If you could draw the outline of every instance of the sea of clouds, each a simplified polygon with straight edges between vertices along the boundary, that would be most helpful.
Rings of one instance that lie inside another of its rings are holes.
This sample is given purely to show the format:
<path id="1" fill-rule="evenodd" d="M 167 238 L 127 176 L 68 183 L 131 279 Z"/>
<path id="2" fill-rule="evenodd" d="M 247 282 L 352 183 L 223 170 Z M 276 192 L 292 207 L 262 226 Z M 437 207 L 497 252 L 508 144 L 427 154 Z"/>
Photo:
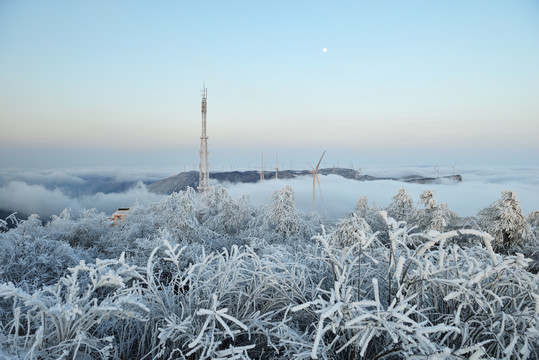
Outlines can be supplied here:
<path id="1" fill-rule="evenodd" d="M 7 211 L 15 211 L 23 215 L 37 214 L 45 221 L 52 215 L 59 214 L 64 208 L 70 208 L 76 213 L 86 209 L 95 208 L 100 211 L 110 214 L 120 207 L 128 207 L 135 204 L 148 205 L 161 199 L 163 195 L 153 193 L 148 191 L 145 184 L 164 178 L 173 174 L 166 169 L 156 171 L 140 169 L 132 170 L 104 169 L 94 168 L 94 169 L 44 170 L 10 169 L 0 170 L 0 210 Z"/>
<path id="2" fill-rule="evenodd" d="M 38 214 L 44 220 L 68 207 L 76 212 L 92 208 L 110 214 L 119 207 L 128 207 L 138 203 L 146 206 L 161 199 L 165 196 L 149 192 L 145 184 L 173 175 L 174 169 L 147 170 L 143 169 L 119 170 L 113 169 L 27 170 L 5 169 L 0 171 L 0 211 L 16 211 L 22 214 Z M 321 191 L 316 186 L 316 210 L 331 219 L 336 219 L 353 210 L 358 199 L 366 195 L 370 203 L 374 203 L 379 207 L 386 207 L 400 188 L 406 188 L 416 202 L 423 190 L 435 190 L 438 203 L 444 202 L 461 216 L 474 216 L 481 209 L 496 201 L 504 190 L 516 191 L 525 215 L 539 209 L 539 166 L 515 167 L 477 167 L 459 168 L 457 173 L 463 176 L 463 182 L 442 181 L 437 184 L 416 184 L 393 180 L 361 181 L 346 179 L 336 175 L 319 176 Z M 250 195 L 252 205 L 259 206 L 268 204 L 272 193 L 289 184 L 294 189 L 296 206 L 300 210 L 306 212 L 312 211 L 313 183 L 311 176 L 292 179 L 267 180 L 262 183 L 242 184 L 223 183 L 233 198 L 237 198 L 244 194 Z M 433 169 L 428 167 L 372 167 L 361 170 L 363 174 L 379 177 L 433 176 Z M 450 168 L 436 170 L 440 176 L 449 175 L 454 171 Z M 95 191 L 101 187 L 107 191 Z"/>
<path id="3" fill-rule="evenodd" d="M 360 197 L 367 196 L 370 204 L 374 203 L 379 207 L 386 207 L 400 188 L 406 188 L 415 201 L 419 201 L 420 194 L 426 190 L 433 190 L 438 203 L 447 203 L 450 208 L 461 216 L 472 216 L 501 197 L 501 191 L 511 190 L 516 192 L 525 215 L 533 211 L 539 210 L 539 167 L 526 167 L 504 168 L 467 168 L 458 170 L 463 178 L 463 182 L 454 182 L 450 180 L 443 180 L 438 184 L 417 184 L 391 180 L 365 181 L 357 181 L 343 178 L 337 175 L 319 176 L 321 187 L 321 196 L 316 185 L 316 210 L 332 219 L 336 219 L 353 210 Z M 231 195 L 236 197 L 244 193 L 249 194 L 254 205 L 266 204 L 272 193 L 287 184 L 294 188 L 297 208 L 303 211 L 311 211 L 313 194 L 312 177 L 303 177 L 289 180 L 278 180 L 266 181 L 262 184 L 247 184 L 225 185 Z M 414 175 L 429 177 L 434 177 L 433 168 L 413 168 L 375 168 L 362 170 L 364 174 L 379 177 L 402 177 Z M 453 169 L 438 170 L 440 176 L 451 175 Z"/>

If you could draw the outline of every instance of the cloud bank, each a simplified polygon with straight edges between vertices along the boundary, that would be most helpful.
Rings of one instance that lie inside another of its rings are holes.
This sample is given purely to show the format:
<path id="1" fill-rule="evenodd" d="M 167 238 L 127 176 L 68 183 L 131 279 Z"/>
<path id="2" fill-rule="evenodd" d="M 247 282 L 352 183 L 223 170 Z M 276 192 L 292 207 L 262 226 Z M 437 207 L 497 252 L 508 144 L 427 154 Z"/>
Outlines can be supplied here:
<path id="1" fill-rule="evenodd" d="M 144 184 L 139 183 L 126 191 L 114 193 L 106 193 L 100 192 L 95 194 L 72 197 L 68 195 L 59 188 L 52 189 L 48 189 L 41 185 L 30 185 L 24 182 L 16 181 L 12 181 L 5 185 L 0 187 L 0 209 L 4 210 L 15 211 L 21 214 L 38 214 L 44 221 L 54 214 L 59 214 L 64 208 L 71 208 L 76 213 L 82 210 L 87 209 L 95 208 L 100 211 L 110 214 L 115 211 L 118 207 L 129 207 L 137 204 L 148 205 L 162 199 L 164 195 L 161 195 L 149 192 Z"/>
<path id="2" fill-rule="evenodd" d="M 539 169 L 535 167 L 520 167 L 511 169 L 503 168 L 475 169 L 476 168 L 462 169 L 463 179 L 462 183 L 444 182 L 437 184 L 416 184 L 390 180 L 368 181 L 362 182 L 343 178 L 335 175 L 319 176 L 322 192 L 322 200 L 316 186 L 316 210 L 332 219 L 336 219 L 353 210 L 358 199 L 363 196 L 367 196 L 370 203 L 375 202 L 378 207 L 386 207 L 400 188 L 406 188 L 415 201 L 419 201 L 419 195 L 426 190 L 434 190 L 436 194 L 436 199 L 438 203 L 444 202 L 461 216 L 474 216 L 479 211 L 500 198 L 502 190 L 512 190 L 516 192 L 525 215 L 533 211 L 539 210 Z M 295 192 L 295 199 L 297 208 L 303 211 L 311 211 L 313 194 L 312 185 L 312 176 L 287 180 L 273 180 L 252 184 L 223 184 L 234 198 L 246 194 L 250 195 L 253 205 L 260 205 L 268 203 L 272 193 L 286 185 L 291 185 Z M 412 175 L 433 176 L 432 168 L 399 168 L 391 170 L 379 168 L 367 171 L 368 175 L 395 177 Z"/>
<path id="3" fill-rule="evenodd" d="M 58 170 L 43 171 L 15 170 L 0 170 L 0 210 L 16 211 L 22 214 L 38 214 L 44 220 L 68 207 L 76 212 L 85 209 L 95 208 L 108 214 L 120 207 L 131 206 L 137 203 L 147 205 L 160 200 L 164 196 L 149 192 L 142 181 L 151 181 L 163 178 L 173 173 L 170 169 L 156 170 L 79 169 L 66 171 Z M 400 188 L 406 188 L 417 203 L 423 190 L 435 190 L 438 203 L 444 202 L 461 216 L 474 216 L 481 209 L 499 199 L 503 190 L 512 190 L 516 192 L 521 203 L 524 214 L 539 210 L 539 167 L 487 168 L 460 168 L 458 173 L 464 175 L 461 183 L 444 182 L 440 184 L 415 184 L 386 180 L 360 182 L 335 175 L 320 176 L 322 195 L 316 187 L 316 210 L 331 219 L 336 219 L 353 210 L 358 199 L 365 196 L 379 207 L 386 207 Z M 268 204 L 273 192 L 289 184 L 294 190 L 297 209 L 306 212 L 312 211 L 312 177 L 307 176 L 293 179 L 273 180 L 251 184 L 222 184 L 235 199 L 244 194 L 249 195 L 254 206 L 260 206 Z M 375 168 L 363 169 L 363 173 L 379 177 L 398 177 L 417 175 L 426 177 L 433 176 L 433 168 L 402 167 L 398 168 Z M 447 168 L 438 170 L 440 175 L 450 174 L 452 169 Z M 97 191 L 102 188 L 108 191 Z"/>

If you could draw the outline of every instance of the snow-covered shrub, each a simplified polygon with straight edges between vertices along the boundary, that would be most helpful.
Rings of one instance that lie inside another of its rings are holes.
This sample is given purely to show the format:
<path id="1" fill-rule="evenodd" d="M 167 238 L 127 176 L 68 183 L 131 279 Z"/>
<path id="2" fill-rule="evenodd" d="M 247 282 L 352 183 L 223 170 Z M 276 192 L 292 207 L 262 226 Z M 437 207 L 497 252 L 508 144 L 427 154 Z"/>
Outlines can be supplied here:
<path id="1" fill-rule="evenodd" d="M 500 199 L 478 213 L 478 221 L 480 226 L 494 237 L 493 245 L 496 250 L 503 251 L 507 251 L 526 244 L 533 240 L 533 234 L 522 212 L 520 203 L 515 192 L 511 191 L 503 191 Z"/>
<path id="2" fill-rule="evenodd" d="M 532 262 L 529 267 L 529 271 L 535 274 L 539 273 L 539 211 L 535 211 L 530 213 L 527 219 L 529 225 L 533 234 L 533 238 L 531 242 L 521 247 L 522 252 L 524 255 L 532 260 Z"/>
<path id="3" fill-rule="evenodd" d="M 367 358 L 379 356 L 403 357 L 418 354 L 435 354 L 439 349 L 429 335 L 440 330 L 424 320 L 418 308 L 413 303 L 414 295 L 403 296 L 399 289 L 395 292 L 399 295 L 388 301 L 388 286 L 379 284 L 386 275 L 379 272 L 378 262 L 388 262 L 389 249 L 382 247 L 370 248 L 374 238 L 363 238 L 354 246 L 340 249 L 332 247 L 324 235 L 314 238 L 321 244 L 325 255 L 321 259 L 331 270 L 331 286 L 327 288 L 318 287 L 316 296 L 311 301 L 292 307 L 292 312 L 307 311 L 316 326 L 309 329 L 309 342 L 303 344 L 304 349 L 298 349 L 302 355 L 300 358 L 350 358 L 358 355 Z M 362 244 L 363 257 L 358 256 L 355 250 Z M 396 276 L 390 276 L 388 281 L 392 281 Z M 456 331 L 448 327 L 446 331 Z"/>
<path id="4" fill-rule="evenodd" d="M 249 309 L 249 304 L 247 296 L 242 300 L 242 294 L 241 289 L 245 288 L 245 283 L 251 275 L 246 271 L 244 261 L 249 262 L 249 257 L 237 248 L 233 247 L 230 253 L 226 251 L 220 254 L 212 253 L 205 256 L 200 262 L 184 270 L 179 268 L 177 272 L 170 282 L 180 292 L 174 306 L 163 308 L 161 312 L 163 316 L 161 327 L 157 329 L 159 356 L 173 356 L 206 359 L 219 357 L 227 350 L 237 351 L 238 344 L 234 341 L 239 337 L 247 341 L 248 326 L 244 323 L 252 316 L 256 316 L 254 309 Z M 170 248 L 170 260 L 174 261 L 181 253 L 182 249 Z M 169 297 L 158 288 L 153 288 L 154 294 L 157 298 Z M 241 345 L 240 354 L 255 346 L 247 342 Z M 239 313 L 244 316 L 238 318 Z"/>
<path id="5" fill-rule="evenodd" d="M 386 217 L 389 230 L 390 248 L 365 246 L 359 254 L 353 246 L 340 249 L 332 246 L 325 236 L 315 237 L 323 246 L 326 256 L 321 258 L 331 270 L 333 281 L 329 287 L 318 286 L 316 297 L 305 303 L 292 307 L 293 312 L 312 311 L 307 313 L 317 325 L 308 334 L 310 340 L 295 347 L 304 359 L 307 349 L 311 358 L 349 358 L 355 354 L 369 358 L 441 358 L 450 359 L 487 357 L 492 358 L 531 358 L 537 355 L 539 308 L 538 279 L 525 270 L 528 262 L 522 255 L 501 258 L 492 251 L 490 234 L 474 230 L 465 230 L 442 233 L 432 230 L 426 233 L 410 233 L 404 223 Z M 484 243 L 467 251 L 448 243 L 459 236 L 475 236 Z M 420 242 L 413 238 L 423 238 Z"/>
<path id="6" fill-rule="evenodd" d="M 156 213 L 140 205 L 131 207 L 126 217 L 114 225 L 110 224 L 108 231 L 101 235 L 99 239 L 93 244 L 94 249 L 98 252 L 99 257 L 109 258 L 113 258 L 124 252 L 128 261 L 133 264 L 138 265 L 144 265 L 149 255 L 155 247 L 159 246 L 163 243 L 159 240 L 160 235 L 164 228 L 160 228 L 159 217 Z"/>
<path id="7" fill-rule="evenodd" d="M 50 222 L 46 225 L 49 236 L 53 238 L 66 241 L 74 247 L 89 248 L 96 246 L 100 237 L 109 232 L 111 227 L 111 222 L 105 214 L 94 209 L 91 209 L 82 211 L 80 217 L 76 218 L 73 214 L 71 208 L 65 208 L 59 216 L 52 215 Z"/>
<path id="8" fill-rule="evenodd" d="M 22 236 L 27 236 L 32 238 L 35 237 L 45 236 L 46 232 L 43 226 L 43 223 L 40 218 L 37 214 L 32 214 L 25 220 L 19 221 L 16 228 L 9 230 Z"/>
<path id="9" fill-rule="evenodd" d="M 328 218 L 327 216 L 316 211 L 311 211 L 304 213 L 300 212 L 299 214 L 302 220 L 306 227 L 305 239 L 309 239 L 312 236 L 320 233 L 322 226 L 329 229 L 333 228 L 335 224 L 335 220 Z"/>
<path id="10" fill-rule="evenodd" d="M 130 281 L 134 278 L 140 277 L 135 268 L 126 264 L 122 255 L 119 260 L 98 261 L 94 264 L 87 264 L 83 261 L 78 265 L 70 269 L 70 274 L 61 278 L 56 284 L 44 287 L 30 294 L 11 283 L 0 284 L 0 298 L 12 300 L 13 317 L 2 330 L 0 345 L 4 354 L 15 356 L 23 353 L 28 358 L 53 359 L 70 359 L 81 358 L 106 359 L 111 358 L 114 353 L 115 340 L 113 334 L 108 334 L 102 329 L 110 327 L 108 323 L 117 318 L 132 319 L 146 321 L 148 310 L 133 287 L 128 286 Z"/>
<path id="11" fill-rule="evenodd" d="M 329 236 L 329 240 L 340 246 L 352 246 L 357 243 L 359 238 L 364 237 L 368 234 L 373 234 L 372 230 L 370 226 L 364 219 L 359 217 L 356 213 L 352 213 L 352 214 L 344 218 L 339 220 L 336 224 L 336 229 Z"/>
<path id="12" fill-rule="evenodd" d="M 539 240 L 539 211 L 535 211 L 531 213 L 530 213 L 527 219 L 527 221 L 532 230 L 536 240 Z"/>
<path id="13" fill-rule="evenodd" d="M 234 202 L 225 191 L 217 190 L 204 209 L 196 210 L 194 190 L 174 194 L 147 208 L 134 206 L 125 220 L 114 227 L 93 210 L 75 218 L 66 210 L 44 227 L 36 215 L 0 236 L 0 358 L 12 358 L 211 359 L 278 359 L 282 358 L 371 359 L 530 359 L 539 357 L 538 327 L 539 279 L 528 271 L 529 260 L 519 253 L 511 256 L 495 254 L 496 239 L 477 228 L 456 230 L 446 206 L 436 204 L 432 192 L 424 195 L 424 217 L 400 222 L 361 198 L 354 213 L 328 226 L 328 236 L 323 225 L 328 219 L 296 212 L 292 188 L 286 187 L 275 193 L 269 206 L 253 210 L 245 197 Z M 519 251 L 534 247 L 519 245 Z M 396 204 L 387 210 L 406 206 Z M 94 260 L 98 257 L 116 260 Z"/>
<path id="14" fill-rule="evenodd" d="M 156 346 L 148 346 L 154 357 L 167 358 L 173 357 L 199 359 L 218 358 L 248 358 L 247 354 L 254 357 L 275 352 L 283 347 L 279 343 L 281 339 L 277 327 L 285 321 L 286 311 L 291 303 L 303 302 L 310 297 L 306 274 L 308 270 L 301 262 L 280 261 L 270 255 L 258 254 L 248 247 L 233 246 L 229 251 L 225 249 L 218 253 L 202 253 L 197 261 L 184 268 L 179 265 L 187 248 L 173 247 L 166 243 L 165 256 L 162 260 L 178 264 L 172 277 L 165 279 L 156 274 L 153 269 L 157 259 L 149 261 L 143 288 L 143 294 L 150 304 L 151 314 L 145 342 Z M 282 251 L 272 253 L 281 257 Z"/>
<path id="15" fill-rule="evenodd" d="M 303 236 L 309 233 L 309 227 L 302 219 L 295 207 L 293 188 L 286 186 L 272 194 L 270 205 L 264 207 L 258 216 L 251 221 L 248 225 L 247 233 L 263 238 L 270 241 L 277 240 L 290 239 Z"/>
<path id="16" fill-rule="evenodd" d="M 0 282 L 11 282 L 19 286 L 24 286 L 25 288 L 34 289 L 41 286 L 53 283 L 67 272 L 68 267 L 76 265 L 81 260 L 88 260 L 92 257 L 88 253 L 80 249 L 73 249 L 66 242 L 53 240 L 43 237 L 33 238 L 29 236 L 22 236 L 15 232 L 11 231 L 0 235 L 1 250 L 0 253 Z"/>
<path id="17" fill-rule="evenodd" d="M 451 248 L 431 252 L 429 259 L 434 262 L 423 261 L 424 266 L 418 268 L 410 274 L 416 278 L 427 276 L 429 280 L 422 287 L 421 301 L 431 305 L 433 310 L 423 312 L 430 318 L 459 328 L 459 333 L 449 337 L 441 334 L 435 339 L 441 344 L 454 349 L 474 349 L 474 353 L 496 359 L 509 358 L 519 359 L 536 358 L 539 341 L 538 330 L 538 315 L 539 309 L 538 296 L 539 284 L 537 278 L 525 270 L 529 262 L 521 254 L 501 258 L 494 256 L 492 251 L 479 246 L 464 250 L 455 245 Z M 436 264 L 435 260 L 443 255 L 445 262 Z M 488 238 L 488 234 L 477 235 Z"/>
<path id="18" fill-rule="evenodd" d="M 539 309 L 538 297 L 539 281 L 525 270 L 529 261 L 521 255 L 503 258 L 495 254 L 492 247 L 492 237 L 487 233 L 475 230 L 461 230 L 442 233 L 432 230 L 428 232 L 409 235 L 424 237 L 423 244 L 412 252 L 405 247 L 401 253 L 395 267 L 397 280 L 400 287 L 395 296 L 416 294 L 417 298 L 413 302 L 421 311 L 422 316 L 441 330 L 431 334 L 431 340 L 441 347 L 447 356 L 467 355 L 479 357 L 485 355 L 491 358 L 529 358 L 532 351 L 536 351 L 539 339 L 537 330 Z M 460 236 L 476 236 L 484 246 L 479 245 L 463 250 L 456 243 Z M 447 328 L 458 329 L 451 333 L 447 333 Z"/>
<path id="19" fill-rule="evenodd" d="M 152 210 L 137 204 L 129 209 L 129 211 L 125 219 L 117 223 L 110 233 L 115 237 L 120 239 L 124 242 L 128 241 L 133 242 L 134 239 L 145 238 L 154 236 L 159 230 L 159 219 L 160 215 Z"/>
<path id="20" fill-rule="evenodd" d="M 404 221 L 409 222 L 415 215 L 416 210 L 414 206 L 414 202 L 412 198 L 406 189 L 401 188 L 396 195 L 392 197 L 391 203 L 387 206 L 386 210 L 388 215 L 395 219 L 399 221 Z"/>
<path id="21" fill-rule="evenodd" d="M 19 221 L 17 217 L 17 212 L 14 212 L 8 216 L 4 219 L 0 219 L 0 233 L 10 231 L 8 230 L 12 227 L 16 227 L 18 225 Z"/>
<path id="22" fill-rule="evenodd" d="M 59 240 L 63 240 L 69 242 L 70 238 L 74 237 L 74 229 L 76 221 L 71 208 L 66 208 L 58 215 L 52 215 L 49 222 L 45 225 L 48 231 L 49 236 Z"/>
<path id="23" fill-rule="evenodd" d="M 361 196 L 358 200 L 356 204 L 354 212 L 361 218 L 363 218 L 370 226 L 373 232 L 380 232 L 383 239 L 387 229 L 387 227 L 383 219 L 379 213 L 380 210 L 373 201 L 372 207 L 368 203 L 368 198 L 365 196 Z"/>
<path id="24" fill-rule="evenodd" d="M 300 218 L 295 207 L 293 189 L 289 186 L 285 186 L 279 191 L 274 193 L 271 199 L 271 204 L 268 210 L 267 217 L 268 215 L 268 220 L 272 225 L 277 233 L 281 234 L 285 237 L 298 234 L 300 231 L 302 226 Z"/>
<path id="25" fill-rule="evenodd" d="M 235 201 L 231 198 L 226 189 L 220 186 L 212 186 L 210 191 L 206 198 L 206 208 L 203 212 L 202 223 L 207 228 L 220 234 L 234 235 L 246 228 L 249 221 L 252 220 L 254 212 L 250 204 L 249 196 L 244 195 Z"/>
<path id="26" fill-rule="evenodd" d="M 419 210 L 415 213 L 415 218 L 414 220 L 420 230 L 432 230 L 443 231 L 452 227 L 458 218 L 458 214 L 450 210 L 446 203 L 442 203 L 438 205 L 434 197 L 435 192 L 430 190 L 426 190 L 420 195 L 420 199 L 419 203 L 424 205 L 424 208 Z"/>
<path id="27" fill-rule="evenodd" d="M 156 213 L 157 221 L 159 227 L 168 229 L 178 240 L 193 241 L 199 241 L 201 236 L 200 232 L 201 230 L 197 216 L 196 193 L 190 186 L 186 191 L 175 192 L 165 198 L 161 201 L 150 206 L 148 211 Z"/>

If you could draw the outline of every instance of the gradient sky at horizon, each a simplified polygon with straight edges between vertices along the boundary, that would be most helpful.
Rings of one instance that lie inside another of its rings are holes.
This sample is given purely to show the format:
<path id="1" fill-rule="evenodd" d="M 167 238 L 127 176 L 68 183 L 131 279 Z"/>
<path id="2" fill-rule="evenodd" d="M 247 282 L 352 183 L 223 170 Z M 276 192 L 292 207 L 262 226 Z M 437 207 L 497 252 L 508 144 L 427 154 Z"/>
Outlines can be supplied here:
<path id="1" fill-rule="evenodd" d="M 18 167 L 153 166 L 191 167 L 198 163 L 200 127 L 200 90 L 204 80 L 208 88 L 208 126 L 210 162 L 216 170 L 229 165 L 255 167 L 263 151 L 269 167 L 279 151 L 279 162 L 300 167 L 316 162 L 324 149 L 328 165 L 392 163 L 400 165 L 505 164 L 539 164 L 539 1 L 319 1 L 287 2 L 212 1 L 198 2 L 170 1 L 0 1 L 0 168 Z"/>

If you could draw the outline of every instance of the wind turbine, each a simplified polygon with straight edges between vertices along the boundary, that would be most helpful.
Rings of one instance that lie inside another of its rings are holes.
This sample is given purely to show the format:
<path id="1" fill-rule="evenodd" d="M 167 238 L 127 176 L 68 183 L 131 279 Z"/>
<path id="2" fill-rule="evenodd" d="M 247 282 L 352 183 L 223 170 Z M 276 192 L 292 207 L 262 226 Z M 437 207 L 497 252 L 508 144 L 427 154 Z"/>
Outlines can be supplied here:
<path id="1" fill-rule="evenodd" d="M 313 175 L 313 211 L 315 208 L 315 185 L 316 181 L 318 184 L 320 196 L 321 196 L 321 189 L 319 180 L 318 175 L 318 170 L 321 162 L 326 152 L 327 151 L 324 151 L 315 169 L 314 167 L 312 171 Z"/>
<path id="2" fill-rule="evenodd" d="M 278 153 L 276 153 L 276 159 L 275 178 L 278 179 Z"/>
<path id="3" fill-rule="evenodd" d="M 262 152 L 262 156 L 261 159 L 262 157 L 261 171 L 257 172 L 260 174 L 260 181 L 263 182 L 264 180 L 264 174 L 263 159 L 263 154 Z"/>

